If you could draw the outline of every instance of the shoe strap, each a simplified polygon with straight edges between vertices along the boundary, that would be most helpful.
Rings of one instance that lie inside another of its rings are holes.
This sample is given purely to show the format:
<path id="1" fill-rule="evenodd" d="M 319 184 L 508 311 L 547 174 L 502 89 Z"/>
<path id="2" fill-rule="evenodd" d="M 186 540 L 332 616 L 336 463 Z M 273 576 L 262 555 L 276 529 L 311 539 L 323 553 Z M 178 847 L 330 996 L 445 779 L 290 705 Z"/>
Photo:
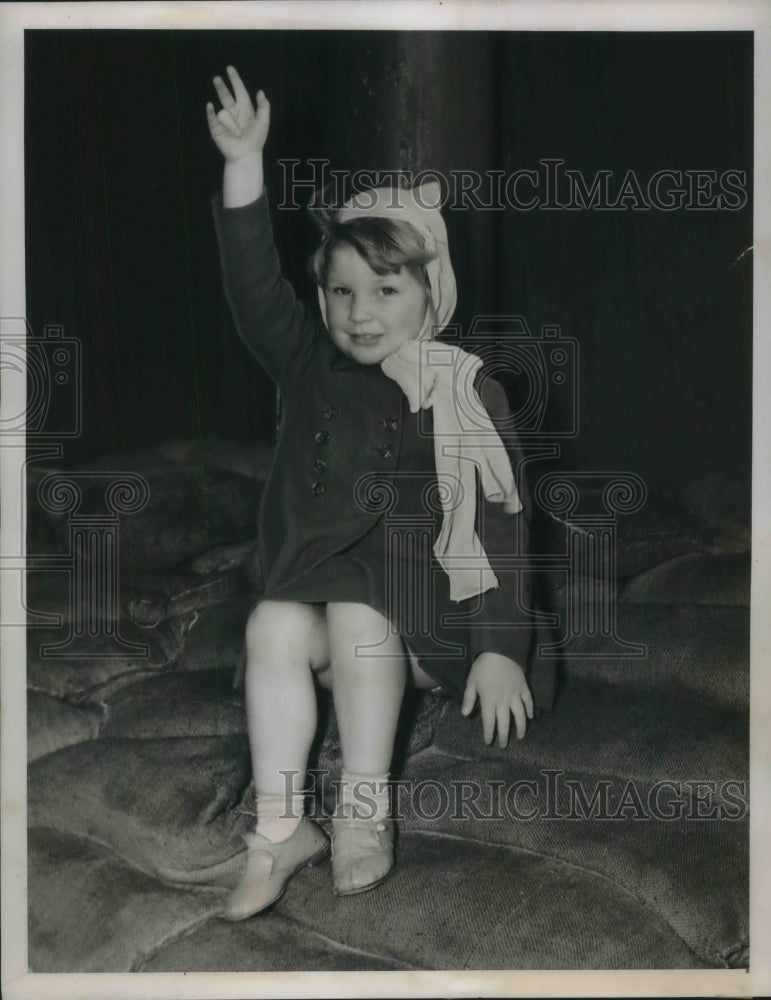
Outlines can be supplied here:
<path id="1" fill-rule="evenodd" d="M 360 829 L 364 831 L 379 832 L 384 832 L 388 827 L 390 820 L 367 818 L 354 815 L 349 807 L 345 806 L 342 811 L 342 815 L 333 817 L 333 829 L 338 828 L 351 828 Z"/>

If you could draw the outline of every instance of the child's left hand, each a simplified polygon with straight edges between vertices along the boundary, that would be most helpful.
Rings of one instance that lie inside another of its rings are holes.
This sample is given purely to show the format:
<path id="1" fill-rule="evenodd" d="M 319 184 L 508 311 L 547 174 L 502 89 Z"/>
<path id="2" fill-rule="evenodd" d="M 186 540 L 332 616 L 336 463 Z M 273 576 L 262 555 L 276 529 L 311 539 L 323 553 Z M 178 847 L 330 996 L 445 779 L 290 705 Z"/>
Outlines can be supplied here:
<path id="1" fill-rule="evenodd" d="M 516 662 L 500 654 L 485 652 L 476 657 L 470 672 L 465 690 L 461 713 L 469 716 L 479 696 L 485 744 L 491 745 L 497 721 L 499 747 L 505 747 L 508 741 L 511 714 L 514 715 L 517 738 L 523 738 L 526 730 L 526 718 L 533 719 L 533 701 L 523 670 Z"/>

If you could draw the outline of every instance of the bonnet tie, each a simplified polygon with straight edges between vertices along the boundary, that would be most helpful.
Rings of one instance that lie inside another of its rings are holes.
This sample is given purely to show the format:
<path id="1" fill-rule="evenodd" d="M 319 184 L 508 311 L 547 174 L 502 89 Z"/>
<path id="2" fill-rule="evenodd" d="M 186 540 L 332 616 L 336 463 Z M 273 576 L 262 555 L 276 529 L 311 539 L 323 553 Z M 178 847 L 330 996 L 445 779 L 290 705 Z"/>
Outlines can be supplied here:
<path id="1" fill-rule="evenodd" d="M 337 213 L 339 222 L 366 215 L 410 222 L 424 238 L 426 248 L 437 255 L 426 264 L 433 310 L 428 310 L 418 338 L 405 341 L 400 348 L 381 362 L 381 370 L 401 387 L 407 398 L 411 412 L 432 408 L 435 463 L 443 523 L 433 549 L 437 559 L 449 578 L 451 600 L 458 602 L 499 586 L 475 528 L 477 471 L 486 500 L 503 503 L 505 512 L 513 514 L 523 510 L 507 452 L 475 388 L 474 379 L 483 361 L 458 347 L 432 339 L 448 324 L 456 305 L 456 284 L 449 256 L 446 227 L 438 207 L 441 194 L 439 184 L 432 182 L 413 190 L 384 188 L 365 191 L 355 196 Z M 318 291 L 321 314 L 326 326 L 326 303 L 322 287 Z"/>

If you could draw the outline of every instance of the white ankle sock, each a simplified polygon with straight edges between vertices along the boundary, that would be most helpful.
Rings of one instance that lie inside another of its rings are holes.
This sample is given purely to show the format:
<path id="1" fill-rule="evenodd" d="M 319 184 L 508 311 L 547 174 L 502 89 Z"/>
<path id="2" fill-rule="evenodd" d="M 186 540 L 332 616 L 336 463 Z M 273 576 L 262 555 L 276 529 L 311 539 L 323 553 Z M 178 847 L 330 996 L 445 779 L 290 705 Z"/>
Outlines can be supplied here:
<path id="1" fill-rule="evenodd" d="M 364 819 L 384 819 L 390 816 L 390 795 L 389 776 L 388 772 L 376 775 L 367 775 L 343 769 L 341 779 L 339 801 L 341 805 L 350 805 L 354 810 L 355 814 Z"/>
<path id="2" fill-rule="evenodd" d="M 304 814 L 305 792 L 287 795 L 258 794 L 256 799 L 257 817 L 256 832 L 273 842 L 280 842 L 289 838 L 297 828 Z"/>

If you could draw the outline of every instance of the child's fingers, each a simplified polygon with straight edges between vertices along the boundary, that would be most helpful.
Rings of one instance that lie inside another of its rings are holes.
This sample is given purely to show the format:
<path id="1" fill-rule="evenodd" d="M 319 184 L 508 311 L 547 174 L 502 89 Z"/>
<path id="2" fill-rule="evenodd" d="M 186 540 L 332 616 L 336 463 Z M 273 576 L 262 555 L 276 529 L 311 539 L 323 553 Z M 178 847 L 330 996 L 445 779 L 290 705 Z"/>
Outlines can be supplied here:
<path id="1" fill-rule="evenodd" d="M 477 694 L 476 687 L 473 681 L 469 680 L 467 683 L 464 694 L 461 710 L 461 714 L 465 716 L 469 714 L 472 710 L 476 701 Z"/>
<path id="2" fill-rule="evenodd" d="M 261 89 L 256 92 L 256 104 L 259 111 L 269 118 L 270 112 L 270 104 L 263 90 Z"/>
<path id="3" fill-rule="evenodd" d="M 532 720 L 534 715 L 534 705 L 531 693 L 528 687 L 522 692 L 522 699 L 527 713 L 527 717 Z"/>
<path id="4" fill-rule="evenodd" d="M 510 708 L 511 712 L 514 716 L 515 720 L 517 738 L 521 739 L 525 736 L 526 728 L 526 715 L 524 705 L 519 695 L 512 700 Z"/>
<path id="5" fill-rule="evenodd" d="M 234 107 L 236 103 L 230 90 L 221 77 L 217 76 L 212 79 L 219 98 L 224 108 Z"/>
<path id="6" fill-rule="evenodd" d="M 224 128 L 228 130 L 233 136 L 240 137 L 242 134 L 242 130 L 228 109 L 224 108 L 217 113 L 217 118 Z"/>
<path id="7" fill-rule="evenodd" d="M 489 745 L 493 742 L 496 719 L 496 710 L 494 705 L 488 700 L 481 700 L 481 711 L 482 717 L 484 742 Z"/>
<path id="8" fill-rule="evenodd" d="M 248 93 L 240 75 L 237 70 L 233 65 L 229 65 L 225 68 L 234 91 L 236 99 L 240 96 L 248 96 Z"/>
<path id="9" fill-rule="evenodd" d="M 508 707 L 501 706 L 496 710 L 499 747 L 503 748 L 507 745 L 509 737 L 510 721 L 510 711 Z"/>
<path id="10" fill-rule="evenodd" d="M 209 127 L 212 134 L 218 134 L 221 130 L 221 126 L 220 126 L 212 103 L 208 102 L 206 105 L 206 114 Z"/>
<path id="11" fill-rule="evenodd" d="M 252 106 L 249 94 L 241 78 L 234 66 L 228 66 L 227 71 L 235 97 L 236 104 L 242 104 L 251 110 Z"/>

